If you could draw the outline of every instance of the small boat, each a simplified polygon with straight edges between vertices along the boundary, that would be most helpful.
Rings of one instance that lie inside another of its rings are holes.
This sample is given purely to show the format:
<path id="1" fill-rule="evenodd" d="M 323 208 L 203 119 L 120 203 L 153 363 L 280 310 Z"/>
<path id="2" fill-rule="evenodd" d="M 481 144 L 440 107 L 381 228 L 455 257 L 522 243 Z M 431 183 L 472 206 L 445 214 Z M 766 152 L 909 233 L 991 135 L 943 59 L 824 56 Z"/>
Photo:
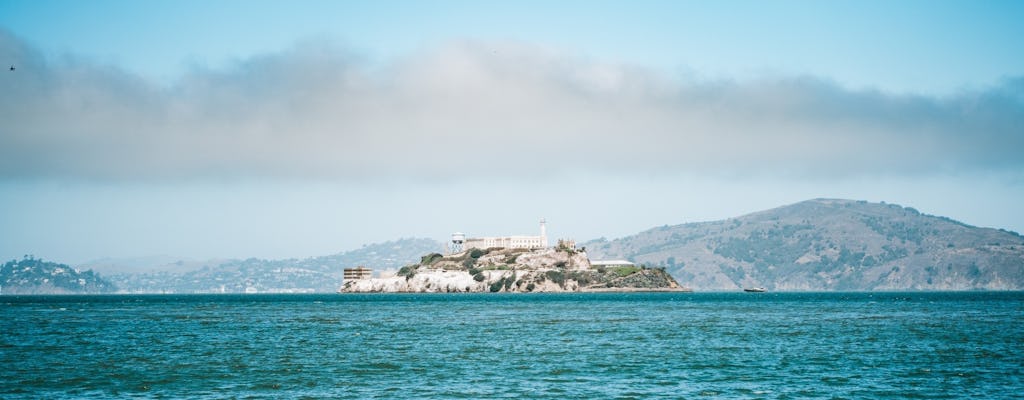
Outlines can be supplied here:
<path id="1" fill-rule="evenodd" d="M 745 292 L 758 293 L 765 292 L 767 291 L 766 288 L 762 287 L 755 287 L 753 288 L 745 288 L 744 290 Z"/>

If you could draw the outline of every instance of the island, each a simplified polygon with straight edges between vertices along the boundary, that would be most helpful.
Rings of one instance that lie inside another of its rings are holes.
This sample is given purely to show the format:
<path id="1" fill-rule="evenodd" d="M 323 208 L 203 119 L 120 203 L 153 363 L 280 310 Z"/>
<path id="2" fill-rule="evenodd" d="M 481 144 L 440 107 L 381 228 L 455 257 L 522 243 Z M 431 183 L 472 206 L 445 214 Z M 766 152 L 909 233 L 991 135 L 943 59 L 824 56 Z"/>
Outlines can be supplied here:
<path id="1" fill-rule="evenodd" d="M 584 249 L 561 245 L 553 248 L 474 248 L 446 255 L 435 253 L 424 255 L 419 263 L 402 267 L 395 276 L 345 280 L 338 291 L 342 293 L 402 293 L 507 292 L 516 293 L 630 291 L 689 291 L 682 287 L 663 268 L 651 268 L 626 261 L 607 263 L 591 262 Z"/>

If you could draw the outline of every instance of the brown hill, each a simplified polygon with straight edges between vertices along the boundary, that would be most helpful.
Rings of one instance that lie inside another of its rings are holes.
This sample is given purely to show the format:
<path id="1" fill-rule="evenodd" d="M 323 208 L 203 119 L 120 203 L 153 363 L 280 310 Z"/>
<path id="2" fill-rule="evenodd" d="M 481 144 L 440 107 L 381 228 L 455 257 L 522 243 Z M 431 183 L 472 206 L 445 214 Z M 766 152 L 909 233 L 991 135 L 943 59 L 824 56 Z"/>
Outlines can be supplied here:
<path id="1" fill-rule="evenodd" d="M 631 236 L 609 241 L 601 239 L 583 244 L 592 258 L 626 258 L 635 262 L 665 267 L 682 285 L 698 290 L 730 290 L 760 286 L 773 290 L 1024 290 L 1024 237 L 1014 232 L 970 226 L 947 218 L 921 214 L 915 209 L 891 204 L 831 199 L 817 199 L 726 220 L 659 227 Z"/>

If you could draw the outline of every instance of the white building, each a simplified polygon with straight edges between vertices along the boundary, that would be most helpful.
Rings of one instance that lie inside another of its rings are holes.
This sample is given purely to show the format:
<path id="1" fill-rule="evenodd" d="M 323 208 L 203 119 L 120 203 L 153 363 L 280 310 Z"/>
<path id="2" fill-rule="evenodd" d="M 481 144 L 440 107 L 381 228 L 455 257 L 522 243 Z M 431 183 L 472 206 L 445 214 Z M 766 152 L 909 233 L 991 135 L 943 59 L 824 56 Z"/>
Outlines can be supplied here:
<path id="1" fill-rule="evenodd" d="M 464 234 L 456 232 L 452 236 L 452 251 L 455 252 L 476 248 L 482 249 L 493 248 L 530 249 L 544 248 L 548 247 L 548 242 L 546 232 L 546 221 L 542 218 L 540 221 L 540 236 L 514 236 L 492 237 L 466 238 Z"/>
<path id="2" fill-rule="evenodd" d="M 591 267 L 634 267 L 636 264 L 627 260 L 616 259 L 616 260 L 590 260 Z"/>
<path id="3" fill-rule="evenodd" d="M 359 266 L 355 268 L 347 268 L 343 269 L 343 281 L 355 280 L 372 279 L 372 270 L 363 266 Z"/>

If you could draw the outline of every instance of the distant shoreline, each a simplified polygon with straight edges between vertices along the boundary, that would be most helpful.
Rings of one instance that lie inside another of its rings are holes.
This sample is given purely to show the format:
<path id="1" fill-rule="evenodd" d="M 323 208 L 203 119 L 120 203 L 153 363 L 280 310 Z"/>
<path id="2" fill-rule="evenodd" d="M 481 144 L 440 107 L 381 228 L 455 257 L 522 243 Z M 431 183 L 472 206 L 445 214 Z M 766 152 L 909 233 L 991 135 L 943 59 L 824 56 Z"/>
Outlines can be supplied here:
<path id="1" fill-rule="evenodd" d="M 675 292 L 690 293 L 695 292 L 689 288 L 585 288 L 576 293 L 624 293 L 647 292 Z"/>

